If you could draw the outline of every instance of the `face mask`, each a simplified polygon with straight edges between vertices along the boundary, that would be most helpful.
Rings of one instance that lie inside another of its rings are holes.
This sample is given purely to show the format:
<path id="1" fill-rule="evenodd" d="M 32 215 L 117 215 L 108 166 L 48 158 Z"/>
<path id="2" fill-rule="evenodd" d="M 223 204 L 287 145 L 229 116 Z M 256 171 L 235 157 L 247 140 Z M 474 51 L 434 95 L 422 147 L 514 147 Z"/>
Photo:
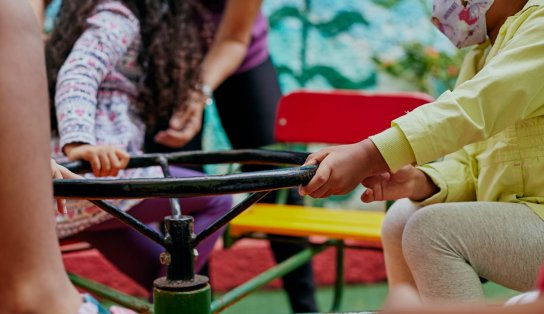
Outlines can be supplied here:
<path id="1" fill-rule="evenodd" d="M 433 24 L 445 35 L 446 35 L 453 44 L 459 48 L 465 47 L 481 43 L 485 41 L 487 37 L 487 33 L 485 15 L 495 0 L 434 0 L 432 19 Z"/>

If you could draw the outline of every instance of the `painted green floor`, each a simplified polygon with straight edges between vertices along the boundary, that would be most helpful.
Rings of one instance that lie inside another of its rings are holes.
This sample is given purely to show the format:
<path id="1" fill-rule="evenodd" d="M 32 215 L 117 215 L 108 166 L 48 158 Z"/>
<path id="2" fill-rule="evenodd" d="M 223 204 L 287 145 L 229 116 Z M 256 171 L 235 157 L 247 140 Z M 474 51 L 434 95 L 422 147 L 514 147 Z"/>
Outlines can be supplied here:
<path id="1" fill-rule="evenodd" d="M 248 313 L 271 314 L 286 314 L 290 312 L 287 300 L 282 290 L 264 290 L 255 293 L 247 297 L 223 312 L 223 314 L 244 314 Z M 387 293 L 387 285 L 384 283 L 369 285 L 351 285 L 346 288 L 341 309 L 342 312 L 356 312 L 377 310 L 381 307 Z M 484 288 L 487 297 L 491 300 L 504 300 L 518 293 L 505 288 L 493 283 L 485 283 Z M 328 287 L 318 288 L 318 302 L 321 311 L 325 312 L 329 310 L 332 299 L 332 289 Z"/>

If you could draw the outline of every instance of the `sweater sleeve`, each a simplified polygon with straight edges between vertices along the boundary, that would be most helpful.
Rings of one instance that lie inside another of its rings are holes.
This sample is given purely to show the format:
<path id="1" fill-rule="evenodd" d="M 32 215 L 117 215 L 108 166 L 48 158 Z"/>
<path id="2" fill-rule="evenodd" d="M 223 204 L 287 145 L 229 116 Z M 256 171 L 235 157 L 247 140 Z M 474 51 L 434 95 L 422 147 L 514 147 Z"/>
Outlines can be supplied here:
<path id="1" fill-rule="evenodd" d="M 95 144 L 95 119 L 99 87 L 106 76 L 115 66 L 126 52 L 131 43 L 139 34 L 139 22 L 132 12 L 119 2 L 111 1 L 97 6 L 93 15 L 87 19 L 87 27 L 76 43 L 60 70 L 57 79 L 55 102 L 61 148 L 70 143 L 77 142 Z"/>

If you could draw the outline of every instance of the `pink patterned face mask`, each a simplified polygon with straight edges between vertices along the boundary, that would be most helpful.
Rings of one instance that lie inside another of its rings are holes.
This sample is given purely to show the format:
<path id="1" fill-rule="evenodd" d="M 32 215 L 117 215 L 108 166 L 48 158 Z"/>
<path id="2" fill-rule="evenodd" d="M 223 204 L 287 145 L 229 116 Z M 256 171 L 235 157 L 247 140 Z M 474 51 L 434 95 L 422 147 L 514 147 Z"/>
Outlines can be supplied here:
<path id="1" fill-rule="evenodd" d="M 492 5 L 494 0 L 434 0 L 433 7 L 432 22 L 442 33 L 448 37 L 453 44 L 459 48 L 465 47 L 481 43 L 485 41 L 487 37 L 487 32 L 485 16 L 487 12 Z"/>

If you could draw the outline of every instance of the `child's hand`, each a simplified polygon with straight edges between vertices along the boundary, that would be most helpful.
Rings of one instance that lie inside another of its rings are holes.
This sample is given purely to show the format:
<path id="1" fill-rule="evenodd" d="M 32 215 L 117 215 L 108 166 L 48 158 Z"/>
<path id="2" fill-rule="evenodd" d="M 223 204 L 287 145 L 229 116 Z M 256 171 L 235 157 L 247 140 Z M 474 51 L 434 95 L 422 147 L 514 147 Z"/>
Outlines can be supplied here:
<path id="1" fill-rule="evenodd" d="M 70 160 L 87 160 L 91 165 L 93 173 L 96 177 L 111 176 L 117 176 L 118 172 L 126 167 L 131 157 L 123 150 L 113 146 L 105 145 L 101 145 L 95 146 L 95 145 L 70 143 L 64 146 L 64 152 Z"/>
<path id="2" fill-rule="evenodd" d="M 389 200 L 395 200 L 403 198 L 409 198 L 416 201 L 425 199 L 436 193 L 438 189 L 434 183 L 420 170 L 411 165 L 399 169 L 396 173 L 387 172 L 374 176 L 368 177 L 361 182 L 367 188 L 361 197 L 362 202 L 367 202 Z"/>
<path id="3" fill-rule="evenodd" d="M 328 147 L 321 150 L 308 156 L 305 165 L 312 165 L 319 164 L 317 172 L 307 185 L 300 187 L 299 192 L 302 195 L 309 195 L 316 198 L 320 198 L 347 193 L 351 191 L 367 177 L 388 171 L 388 167 L 375 145 L 369 140 L 364 140 L 354 144 Z"/>
<path id="4" fill-rule="evenodd" d="M 410 165 L 399 169 L 396 173 L 387 172 L 374 176 L 368 177 L 362 181 L 362 185 L 367 188 L 361 197 L 362 202 L 368 202 L 388 200 L 396 200 L 402 198 L 410 197 L 413 193 L 415 188 L 417 187 L 416 180 L 418 169 Z"/>
<path id="5" fill-rule="evenodd" d="M 189 142 L 200 130 L 202 126 L 202 118 L 205 99 L 201 93 L 193 92 L 191 99 L 189 100 L 187 108 L 183 111 L 175 111 L 169 122 L 169 128 L 163 131 L 157 133 L 154 139 L 157 143 L 174 148 L 180 148 Z"/>
<path id="6" fill-rule="evenodd" d="M 80 179 L 84 178 L 72 172 L 64 167 L 59 165 L 52 159 L 51 160 L 51 165 L 52 179 Z M 57 209 L 59 213 L 63 214 L 67 213 L 66 212 L 65 200 L 61 199 L 57 199 Z"/>

